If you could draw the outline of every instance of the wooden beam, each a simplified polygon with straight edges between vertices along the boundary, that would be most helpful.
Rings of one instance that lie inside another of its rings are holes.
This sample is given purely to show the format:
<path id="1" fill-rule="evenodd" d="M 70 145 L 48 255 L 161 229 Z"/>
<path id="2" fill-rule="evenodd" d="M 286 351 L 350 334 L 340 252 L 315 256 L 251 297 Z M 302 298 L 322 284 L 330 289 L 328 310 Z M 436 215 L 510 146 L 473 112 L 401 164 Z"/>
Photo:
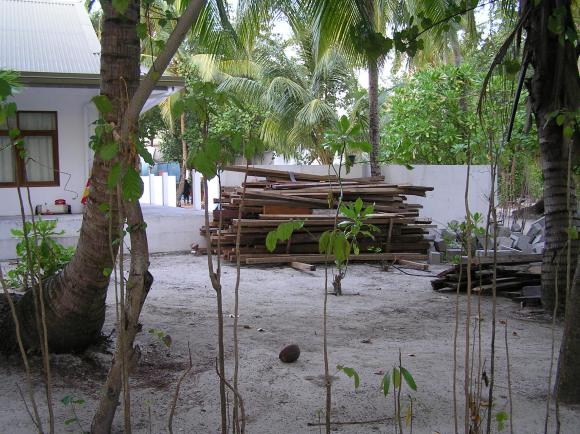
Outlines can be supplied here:
<path id="1" fill-rule="evenodd" d="M 290 267 L 300 271 L 314 271 L 316 270 L 316 266 L 312 264 L 303 263 L 303 262 L 294 261 L 289 263 Z"/>

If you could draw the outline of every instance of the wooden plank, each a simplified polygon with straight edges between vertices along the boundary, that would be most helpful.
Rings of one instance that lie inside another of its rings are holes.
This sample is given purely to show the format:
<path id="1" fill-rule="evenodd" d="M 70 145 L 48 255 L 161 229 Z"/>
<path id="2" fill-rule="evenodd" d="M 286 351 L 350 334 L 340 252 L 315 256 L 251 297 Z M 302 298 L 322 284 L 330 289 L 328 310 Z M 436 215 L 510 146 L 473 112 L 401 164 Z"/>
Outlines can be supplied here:
<path id="1" fill-rule="evenodd" d="M 311 208 L 304 208 L 296 206 L 282 205 L 265 205 L 263 208 L 263 215 L 277 214 L 294 213 L 303 215 L 307 215 L 311 213 Z"/>
<path id="2" fill-rule="evenodd" d="M 327 259 L 331 264 L 335 260 L 334 256 L 327 256 L 323 254 L 285 255 L 287 254 L 274 254 L 269 256 L 243 257 L 246 255 L 241 255 L 242 262 L 249 264 L 277 264 L 295 262 L 318 263 L 324 263 Z M 381 253 L 377 254 L 367 253 L 369 254 L 362 253 L 358 255 L 352 255 L 349 259 L 350 262 L 357 261 L 379 261 L 396 260 L 400 258 L 415 260 L 427 260 L 427 255 L 414 253 Z"/>
<path id="3" fill-rule="evenodd" d="M 316 270 L 316 266 L 312 264 L 303 263 L 303 262 L 294 261 L 289 263 L 290 267 L 300 271 L 314 271 Z"/>
<path id="4" fill-rule="evenodd" d="M 327 181 L 331 179 L 336 181 L 336 175 L 317 175 L 293 172 L 289 171 L 268 169 L 263 168 L 240 166 L 226 166 L 222 170 L 237 172 L 246 173 L 250 176 L 254 176 L 277 179 L 283 179 L 292 180 L 291 173 L 296 181 Z"/>
<path id="5" fill-rule="evenodd" d="M 497 256 L 497 264 L 515 264 L 519 263 L 542 262 L 543 253 L 538 253 L 536 254 L 512 254 L 504 256 Z M 477 265 L 482 264 L 493 264 L 495 258 L 488 256 L 483 257 L 472 257 L 472 263 Z M 467 264 L 467 257 L 463 256 L 461 260 L 461 264 Z"/>
<path id="6" fill-rule="evenodd" d="M 429 269 L 429 265 L 426 263 L 420 263 L 404 259 L 397 259 L 396 263 L 407 268 L 415 269 L 417 270 L 426 271 Z"/>

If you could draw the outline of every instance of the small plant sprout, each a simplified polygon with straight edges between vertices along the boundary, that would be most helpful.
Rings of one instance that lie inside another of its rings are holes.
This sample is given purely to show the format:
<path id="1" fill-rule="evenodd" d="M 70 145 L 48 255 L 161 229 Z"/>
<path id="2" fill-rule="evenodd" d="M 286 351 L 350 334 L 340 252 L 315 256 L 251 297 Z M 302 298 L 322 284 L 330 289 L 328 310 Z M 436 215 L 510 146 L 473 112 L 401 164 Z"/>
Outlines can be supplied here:
<path id="1" fill-rule="evenodd" d="M 76 424 L 79 428 L 82 434 L 86 433 L 81 424 L 78 415 L 76 411 L 76 406 L 81 406 L 86 402 L 82 399 L 77 399 L 70 395 L 65 395 L 61 401 L 65 407 L 71 407 L 72 416 L 64 421 L 64 425 L 67 426 L 74 424 Z"/>
<path id="2" fill-rule="evenodd" d="M 382 379 L 380 388 L 387 399 L 391 390 L 394 404 L 395 427 L 398 434 L 403 434 L 403 428 L 401 420 L 403 413 L 401 410 L 401 395 L 403 387 L 402 379 L 412 391 L 417 391 L 417 385 L 411 373 L 402 365 L 400 351 L 399 354 L 399 365 L 394 367 L 385 373 Z M 413 399 L 409 393 L 408 398 L 409 402 L 405 408 L 404 416 L 405 420 L 405 426 L 412 431 L 413 405 Z"/>
<path id="3" fill-rule="evenodd" d="M 350 378 L 353 378 L 355 391 L 359 388 L 360 384 L 360 378 L 358 373 L 354 368 L 346 367 L 341 365 L 337 365 L 336 369 L 340 372 L 342 372 Z"/>
<path id="4" fill-rule="evenodd" d="M 147 331 L 151 334 L 151 335 L 155 337 L 164 345 L 168 348 L 171 347 L 172 341 L 172 339 L 170 335 L 161 330 L 153 328 L 152 328 Z"/>
<path id="5" fill-rule="evenodd" d="M 294 231 L 300 230 L 304 225 L 304 220 L 291 220 L 291 221 L 282 223 L 278 225 L 276 229 L 268 233 L 265 241 L 266 247 L 269 252 L 273 252 L 276 248 L 278 241 L 287 241 L 289 242 L 291 238 Z"/>
<path id="6" fill-rule="evenodd" d="M 357 198 L 356 202 L 345 203 L 341 203 L 339 207 L 339 211 L 343 219 L 337 225 L 336 229 L 325 231 L 321 236 L 319 240 L 319 252 L 334 256 L 337 273 L 334 278 L 333 283 L 334 291 L 337 296 L 342 294 L 341 283 L 346 274 L 351 251 L 357 256 L 360 252 L 360 248 L 358 242 L 360 238 L 364 237 L 374 239 L 373 232 L 378 232 L 378 227 L 364 222 L 367 217 L 374 212 L 374 204 L 365 206 L 361 198 Z"/>
<path id="7" fill-rule="evenodd" d="M 501 411 L 496 414 L 495 417 L 497 424 L 497 429 L 498 431 L 502 431 L 504 430 L 506 426 L 506 422 L 507 422 L 509 418 L 507 413 L 505 411 Z"/>

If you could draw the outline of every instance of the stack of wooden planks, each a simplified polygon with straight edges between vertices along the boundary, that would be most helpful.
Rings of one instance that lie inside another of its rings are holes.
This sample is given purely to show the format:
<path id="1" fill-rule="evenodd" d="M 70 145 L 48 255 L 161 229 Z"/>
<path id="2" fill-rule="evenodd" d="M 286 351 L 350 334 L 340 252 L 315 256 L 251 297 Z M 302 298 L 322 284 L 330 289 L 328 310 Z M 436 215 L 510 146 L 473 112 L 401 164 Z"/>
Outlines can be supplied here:
<path id="1" fill-rule="evenodd" d="M 217 252 L 218 240 L 221 253 L 226 260 L 236 261 L 235 245 L 237 230 L 241 226 L 240 258 L 243 264 L 269 264 L 299 262 L 311 264 L 324 262 L 328 259 L 318 251 L 318 240 L 321 233 L 334 227 L 336 211 L 341 189 L 335 177 L 296 173 L 279 170 L 233 166 L 224 170 L 247 172 L 253 179 L 247 180 L 242 218 L 238 219 L 239 208 L 242 202 L 243 186 L 223 188 L 219 209 L 215 211 L 209 228 L 212 252 Z M 386 261 L 399 259 L 416 260 L 425 260 L 429 242 L 424 236 L 428 228 L 434 227 L 429 219 L 418 218 L 420 205 L 407 203 L 407 195 L 423 196 L 434 188 L 405 185 L 385 184 L 382 177 L 347 179 L 342 181 L 343 202 L 353 202 L 360 197 L 366 205 L 375 204 L 374 213 L 366 218 L 365 223 L 375 225 L 379 230 L 374 235 L 374 239 L 364 238 L 358 240 L 361 254 L 351 256 L 350 261 Z M 273 253 L 268 252 L 265 246 L 266 235 L 280 224 L 294 220 L 304 220 L 304 227 L 294 232 L 289 241 L 278 245 Z M 221 213 L 222 229 L 217 233 Z M 339 215 L 338 223 L 347 219 Z M 202 235 L 206 235 L 206 228 L 202 227 Z"/>
<path id="2" fill-rule="evenodd" d="M 541 254 L 521 254 L 497 258 L 496 283 L 497 294 L 517 299 L 522 296 L 521 292 L 523 288 L 541 285 Z M 440 292 L 454 292 L 458 290 L 464 293 L 467 289 L 467 273 L 466 258 L 464 257 L 461 265 L 454 265 L 438 274 L 436 279 L 431 282 L 433 289 Z M 484 295 L 491 295 L 493 290 L 493 257 L 474 257 L 471 272 L 472 292 Z"/>

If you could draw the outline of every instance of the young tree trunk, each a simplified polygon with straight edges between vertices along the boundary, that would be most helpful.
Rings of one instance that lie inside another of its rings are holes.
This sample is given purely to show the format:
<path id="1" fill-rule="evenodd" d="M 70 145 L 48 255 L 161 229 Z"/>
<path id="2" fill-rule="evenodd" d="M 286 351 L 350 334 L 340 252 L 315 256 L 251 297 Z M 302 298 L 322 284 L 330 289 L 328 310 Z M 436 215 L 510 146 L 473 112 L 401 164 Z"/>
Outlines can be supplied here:
<path id="1" fill-rule="evenodd" d="M 575 113 L 580 106 L 580 78 L 578 74 L 576 49 L 570 42 L 560 43 L 558 35 L 549 30 L 547 24 L 555 9 L 562 6 L 566 12 L 565 27 L 573 32 L 575 27 L 571 16 L 569 0 L 544 0 L 535 7 L 533 2 L 526 2 L 523 13 L 530 12 L 525 27 L 527 35 L 525 54 L 529 57 L 534 72 L 533 77 L 527 83 L 532 109 L 535 115 L 539 138 L 544 179 L 544 200 L 546 231 L 545 235 L 546 239 L 542 271 L 542 301 L 545 308 L 550 311 L 554 309 L 556 285 L 558 289 L 559 310 L 562 314 L 565 302 L 566 282 L 574 274 L 579 244 L 578 240 L 573 240 L 570 268 L 570 276 L 567 276 L 566 244 L 568 239 L 569 213 L 573 215 L 573 224 L 578 226 L 577 204 L 574 188 L 568 192 L 567 178 L 568 174 L 569 146 L 572 146 L 572 161 L 577 160 L 579 143 L 577 131 L 571 139 L 566 139 L 563 134 L 564 126 L 557 123 L 555 114 L 559 112 Z"/>
<path id="2" fill-rule="evenodd" d="M 372 147 L 370 155 L 370 162 L 371 176 L 381 176 L 379 161 L 378 163 L 380 146 L 379 127 L 378 100 L 378 66 L 377 59 L 369 57 L 368 62 L 369 92 L 368 91 L 369 103 L 369 139 Z"/>
<path id="3" fill-rule="evenodd" d="M 181 138 L 182 150 L 181 169 L 179 181 L 176 196 L 179 202 L 181 200 L 181 196 L 183 193 L 185 184 L 187 167 L 188 149 L 187 143 L 184 138 L 185 130 L 185 115 L 183 112 L 180 117 L 180 126 Z"/>

